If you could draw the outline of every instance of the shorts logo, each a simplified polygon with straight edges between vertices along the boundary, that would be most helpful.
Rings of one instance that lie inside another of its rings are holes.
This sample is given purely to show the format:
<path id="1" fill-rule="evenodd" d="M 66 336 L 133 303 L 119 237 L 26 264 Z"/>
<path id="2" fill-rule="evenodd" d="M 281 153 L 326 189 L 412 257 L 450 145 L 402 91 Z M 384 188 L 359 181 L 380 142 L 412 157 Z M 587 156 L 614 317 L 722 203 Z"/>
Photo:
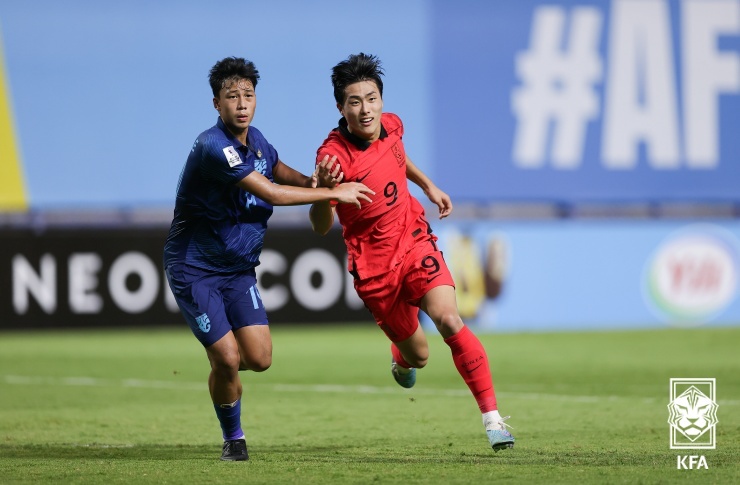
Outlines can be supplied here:
<path id="1" fill-rule="evenodd" d="M 243 163 L 238 153 L 232 145 L 227 147 L 223 148 L 223 152 L 230 167 L 234 167 L 235 166 Z"/>
<path id="2" fill-rule="evenodd" d="M 208 315 L 204 313 L 196 318 L 196 322 L 198 326 L 203 333 L 207 333 L 209 332 L 211 328 L 210 321 Z"/>
<path id="3" fill-rule="evenodd" d="M 670 401 L 668 405 L 670 430 L 670 449 L 716 449 L 716 426 L 718 422 L 717 415 L 718 404 L 716 402 L 716 380 L 712 378 L 670 378 Z"/>

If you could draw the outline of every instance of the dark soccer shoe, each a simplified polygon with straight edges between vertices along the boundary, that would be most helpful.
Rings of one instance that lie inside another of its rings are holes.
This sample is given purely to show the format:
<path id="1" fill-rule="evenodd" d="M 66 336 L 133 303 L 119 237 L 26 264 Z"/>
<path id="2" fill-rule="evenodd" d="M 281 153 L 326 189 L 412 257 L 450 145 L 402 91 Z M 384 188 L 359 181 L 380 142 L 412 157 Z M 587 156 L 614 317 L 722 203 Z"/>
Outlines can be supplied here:
<path id="1" fill-rule="evenodd" d="M 221 460 L 228 461 L 245 461 L 249 458 L 245 439 L 239 439 L 235 440 L 225 440 L 223 446 L 223 451 L 221 456 Z"/>

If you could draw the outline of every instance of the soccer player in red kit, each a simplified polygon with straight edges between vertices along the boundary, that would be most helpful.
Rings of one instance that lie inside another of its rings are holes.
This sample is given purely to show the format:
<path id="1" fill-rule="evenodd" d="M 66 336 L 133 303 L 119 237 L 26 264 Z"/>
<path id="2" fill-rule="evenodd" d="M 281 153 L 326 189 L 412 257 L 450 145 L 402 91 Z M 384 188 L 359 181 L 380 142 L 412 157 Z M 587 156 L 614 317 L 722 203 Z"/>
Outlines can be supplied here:
<path id="1" fill-rule="evenodd" d="M 353 276 L 355 289 L 391 342 L 393 378 L 403 387 L 411 388 L 416 382 L 416 369 L 426 365 L 429 356 L 428 343 L 418 319 L 419 308 L 429 315 L 450 348 L 455 366 L 477 401 L 490 444 L 495 451 L 513 447 L 515 440 L 499 413 L 486 351 L 479 340 L 462 321 L 458 313 L 453 279 L 436 244 L 437 239 L 425 217 L 422 205 L 409 193 L 407 180 L 413 181 L 438 208 L 441 219 L 452 212 L 452 201 L 406 155 L 402 139 L 404 130 L 400 117 L 383 111 L 383 72 L 377 57 L 361 53 L 349 57 L 335 66 L 332 72 L 334 94 L 342 119 L 317 151 L 317 163 L 322 184 L 332 186 L 343 181 L 362 182 L 377 194 L 371 203 L 360 207 L 320 202 L 312 204 L 310 216 L 314 231 L 325 235 L 333 225 L 335 211 L 339 218 L 348 254 L 348 269 Z M 324 160 L 326 154 L 337 157 L 335 163 Z"/>

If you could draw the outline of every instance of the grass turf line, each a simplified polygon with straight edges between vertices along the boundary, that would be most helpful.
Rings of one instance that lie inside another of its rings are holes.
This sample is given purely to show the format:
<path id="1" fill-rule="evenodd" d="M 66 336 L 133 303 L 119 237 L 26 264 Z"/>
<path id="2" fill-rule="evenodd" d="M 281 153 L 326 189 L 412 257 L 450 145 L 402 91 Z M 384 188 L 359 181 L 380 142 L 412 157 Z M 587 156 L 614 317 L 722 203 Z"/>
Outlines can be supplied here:
<path id="1" fill-rule="evenodd" d="M 395 386 L 390 375 L 388 342 L 376 327 L 369 325 L 306 327 L 273 325 L 274 364 L 265 374 L 241 373 L 244 384 L 243 421 L 252 457 L 248 463 L 220 463 L 220 430 L 209 402 L 205 381 L 209 368 L 202 348 L 186 329 L 5 333 L 0 335 L 0 478 L 1 483 L 198 483 L 248 479 L 249 483 L 527 483 L 740 483 L 740 362 L 735 356 L 740 337 L 739 328 L 580 333 L 479 335 L 489 353 L 501 411 L 510 415 L 517 447 L 495 454 L 489 449 L 476 406 L 454 368 L 448 350 L 438 335 L 429 334 L 431 358 L 412 391 Z M 669 450 L 667 416 L 668 386 L 670 377 L 716 377 L 719 406 L 716 451 Z M 705 454 L 710 470 L 676 470 L 677 454 Z"/>

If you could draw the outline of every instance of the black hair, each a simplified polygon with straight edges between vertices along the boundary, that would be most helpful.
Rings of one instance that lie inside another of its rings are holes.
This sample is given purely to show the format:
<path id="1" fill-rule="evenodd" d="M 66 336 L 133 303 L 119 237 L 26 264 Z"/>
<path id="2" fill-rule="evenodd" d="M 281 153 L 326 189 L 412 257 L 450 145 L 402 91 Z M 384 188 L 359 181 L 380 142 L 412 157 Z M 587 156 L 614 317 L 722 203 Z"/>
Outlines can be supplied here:
<path id="1" fill-rule="evenodd" d="M 383 83 L 381 77 L 384 73 L 380 61 L 376 56 L 361 53 L 356 55 L 351 55 L 345 60 L 333 67 L 331 79 L 334 90 L 334 96 L 337 103 L 343 104 L 345 100 L 345 89 L 352 84 L 363 81 L 374 81 L 379 90 L 381 99 L 383 92 Z"/>
<path id="2" fill-rule="evenodd" d="M 254 64 L 250 61 L 243 58 L 233 57 L 227 57 L 217 62 L 211 69 L 209 73 L 209 81 L 214 97 L 218 97 L 221 89 L 226 86 L 240 79 L 246 79 L 250 81 L 255 89 L 259 78 L 259 73 Z"/>

